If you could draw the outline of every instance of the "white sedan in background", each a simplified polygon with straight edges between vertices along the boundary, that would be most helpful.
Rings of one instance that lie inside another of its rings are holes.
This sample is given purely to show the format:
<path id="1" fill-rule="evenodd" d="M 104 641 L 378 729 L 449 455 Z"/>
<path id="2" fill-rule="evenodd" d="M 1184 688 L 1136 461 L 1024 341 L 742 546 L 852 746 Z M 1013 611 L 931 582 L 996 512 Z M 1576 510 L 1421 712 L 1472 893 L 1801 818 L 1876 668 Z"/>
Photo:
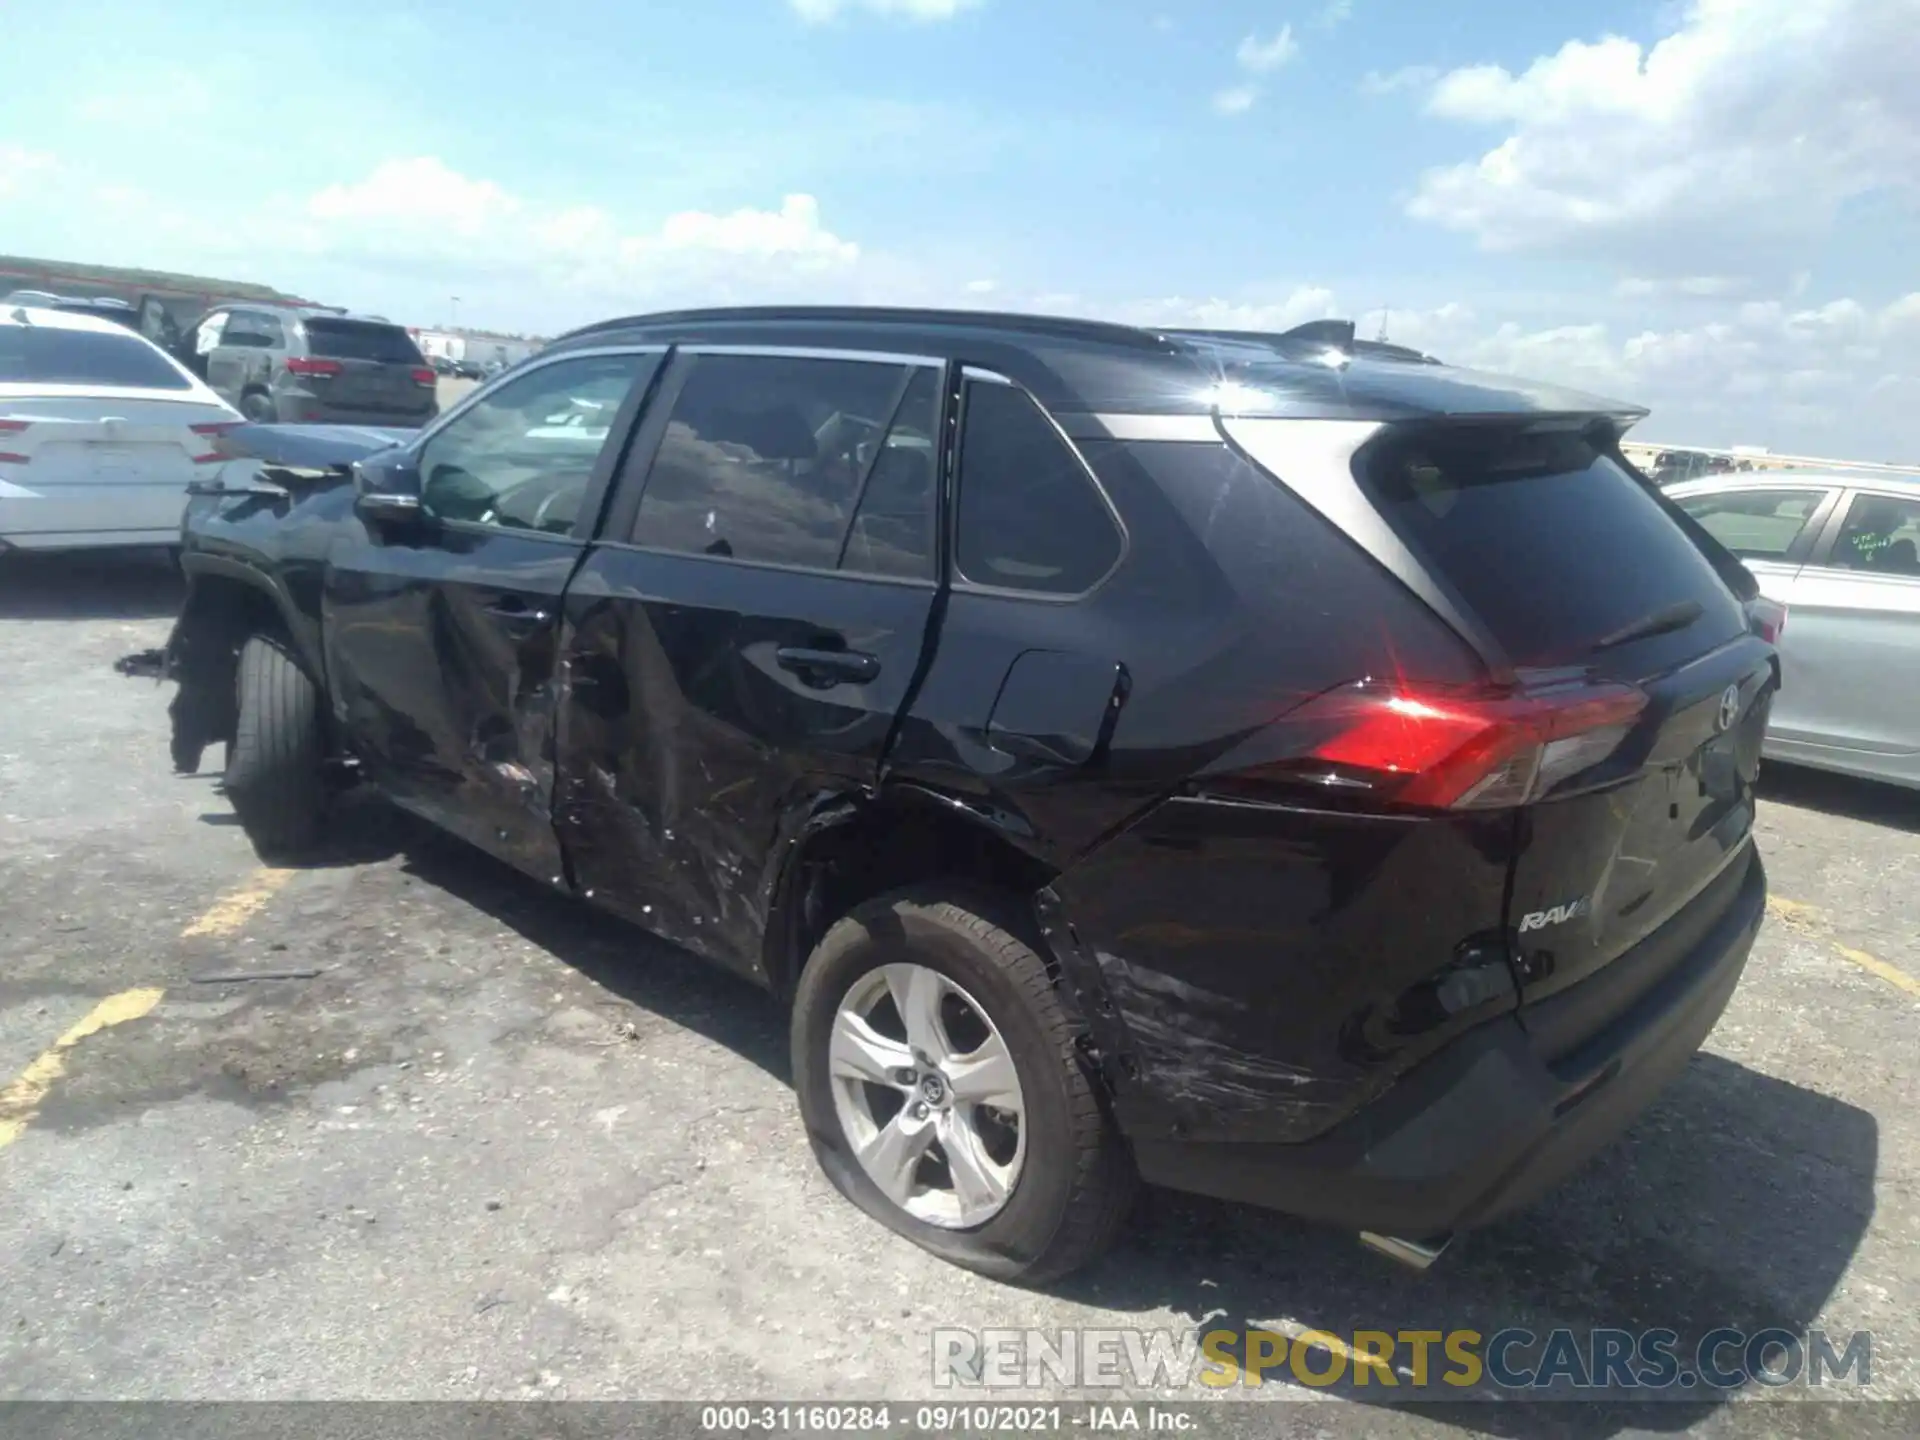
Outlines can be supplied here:
<path id="1" fill-rule="evenodd" d="M 177 544 L 188 483 L 223 456 L 216 453 L 218 437 L 244 420 L 205 384 L 144 337 L 113 321 L 28 306 L 0 307 L 0 549 L 44 550 Z"/>
<path id="2" fill-rule="evenodd" d="M 1666 494 L 1748 565 L 1765 597 L 1787 607 L 1784 628 L 1777 637 L 1784 679 L 1773 705 L 1763 753 L 1771 758 L 1920 789 L 1920 476 L 1838 470 L 1725 474 L 1666 487 Z"/>

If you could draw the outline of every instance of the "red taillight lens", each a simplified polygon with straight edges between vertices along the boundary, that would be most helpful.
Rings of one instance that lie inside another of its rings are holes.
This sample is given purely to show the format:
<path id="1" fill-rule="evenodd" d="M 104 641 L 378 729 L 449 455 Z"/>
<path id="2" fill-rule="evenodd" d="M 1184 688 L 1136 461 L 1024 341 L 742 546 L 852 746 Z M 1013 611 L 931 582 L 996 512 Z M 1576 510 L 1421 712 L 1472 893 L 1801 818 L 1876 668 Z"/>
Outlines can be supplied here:
<path id="1" fill-rule="evenodd" d="M 1362 684 L 1325 694 L 1286 716 L 1281 725 L 1308 740 L 1303 753 L 1282 767 L 1296 776 L 1335 787 L 1368 792 L 1372 798 L 1422 808 L 1496 808 L 1528 803 L 1563 780 L 1599 764 L 1618 748 L 1649 701 L 1645 693 L 1630 686 L 1601 682 L 1500 695 L 1471 695 Z"/>
<path id="2" fill-rule="evenodd" d="M 237 421 L 223 421 L 194 424 L 188 427 L 193 435 L 215 442 L 216 448 L 220 440 L 244 422 Z M 227 458 L 218 448 L 191 456 L 194 464 L 203 464 L 218 462 Z"/>
<path id="3" fill-rule="evenodd" d="M 289 373 L 306 377 L 319 378 L 327 378 L 339 375 L 344 370 L 340 361 L 328 359 L 290 356 L 285 359 L 285 366 Z"/>
<path id="4" fill-rule="evenodd" d="M 430 387 L 436 385 L 437 381 L 436 373 L 430 367 L 420 367 L 412 369 L 411 375 L 416 384 L 425 387 Z"/>
<path id="5" fill-rule="evenodd" d="M 7 419 L 0 419 L 0 435 L 18 434 L 28 429 L 32 422 Z M 17 464 L 30 463 L 30 457 L 19 453 L 0 451 L 0 463 Z"/>
<path id="6" fill-rule="evenodd" d="M 1788 614 L 1787 605 L 1761 597 L 1756 597 L 1748 602 L 1746 607 L 1750 625 L 1754 632 L 1769 643 L 1778 643 L 1783 633 Z"/>

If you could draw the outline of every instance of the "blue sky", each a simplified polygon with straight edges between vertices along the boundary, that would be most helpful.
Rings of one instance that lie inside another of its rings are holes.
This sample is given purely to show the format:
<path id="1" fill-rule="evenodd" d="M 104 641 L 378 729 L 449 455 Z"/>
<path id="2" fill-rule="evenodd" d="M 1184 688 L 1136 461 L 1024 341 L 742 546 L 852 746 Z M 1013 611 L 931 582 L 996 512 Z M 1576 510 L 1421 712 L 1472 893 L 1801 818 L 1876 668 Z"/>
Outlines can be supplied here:
<path id="1" fill-rule="evenodd" d="M 0 103 L 0 250 L 251 278 L 421 323 L 460 319 L 545 332 L 624 310 L 723 300 L 827 299 L 1041 308 L 1129 318 L 1271 324 L 1345 314 L 1453 358 L 1583 384 L 1653 406 L 1646 436 L 1920 461 L 1920 231 L 1915 188 L 1920 179 L 1920 0 L 1698 0 L 1698 4 L 1224 0 L 1185 9 L 1149 0 L 715 0 L 704 3 L 257 3 L 239 25 L 229 5 L 70 2 L 35 19 L 34 51 L 62 62 L 14 68 Z"/>

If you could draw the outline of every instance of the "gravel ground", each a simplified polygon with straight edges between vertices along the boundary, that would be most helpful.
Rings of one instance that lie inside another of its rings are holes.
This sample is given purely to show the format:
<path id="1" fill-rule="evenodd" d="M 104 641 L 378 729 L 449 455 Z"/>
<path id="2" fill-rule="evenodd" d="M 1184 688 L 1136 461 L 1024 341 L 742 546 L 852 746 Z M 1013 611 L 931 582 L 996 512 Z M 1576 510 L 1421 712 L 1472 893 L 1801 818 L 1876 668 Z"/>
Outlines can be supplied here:
<path id="1" fill-rule="evenodd" d="M 165 755 L 165 690 L 114 674 L 116 657 L 163 641 L 177 596 L 174 576 L 145 560 L 0 560 L 0 1084 L 33 1095 L 29 1123 L 0 1133 L 0 1399 L 642 1399 L 931 1397 L 935 1328 L 1358 1329 L 1644 1326 L 1872 1330 L 1875 1396 L 1920 1398 L 1920 1152 L 1912 1106 L 1920 1076 L 1920 797 L 1798 772 L 1771 774 L 1761 829 L 1777 902 L 1735 1002 L 1697 1062 L 1621 1144 L 1538 1208 L 1465 1240 L 1424 1276 L 1396 1268 L 1342 1236 L 1248 1209 L 1149 1194 L 1125 1242 L 1093 1271 L 1042 1294 L 1006 1288 L 943 1265 L 860 1218 L 815 1171 L 787 1084 L 783 1013 L 759 993 L 638 932 L 568 902 L 368 799 L 351 805 L 335 854 L 298 871 L 262 869 L 209 778 L 173 777 Z M 1763 1407 L 1692 1402 L 1554 1417 L 1489 1403 L 1433 1415 L 1315 1403 L 1271 1411 L 1271 1430 L 1324 1431 L 1331 1417 L 1364 1415 L 1369 1433 L 1727 1433 Z M 1766 1404 L 1766 1429 L 1795 1433 L 1914 1433 L 1912 1407 Z M 234 972 L 319 972 L 308 978 L 201 983 Z M 1278 1382 L 1243 1398 L 1326 1399 Z"/>

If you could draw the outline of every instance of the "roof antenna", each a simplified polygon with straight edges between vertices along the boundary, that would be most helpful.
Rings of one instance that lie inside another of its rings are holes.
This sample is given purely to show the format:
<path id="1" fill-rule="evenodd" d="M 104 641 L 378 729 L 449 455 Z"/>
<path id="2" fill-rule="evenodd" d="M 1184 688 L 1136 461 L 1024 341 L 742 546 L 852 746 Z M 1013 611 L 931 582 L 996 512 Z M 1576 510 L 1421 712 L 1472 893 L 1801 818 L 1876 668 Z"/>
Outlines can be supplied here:
<path id="1" fill-rule="evenodd" d="M 1382 306 L 1380 324 L 1375 340 L 1380 343 L 1386 343 L 1388 336 L 1388 320 L 1390 311 L 1387 307 Z"/>

